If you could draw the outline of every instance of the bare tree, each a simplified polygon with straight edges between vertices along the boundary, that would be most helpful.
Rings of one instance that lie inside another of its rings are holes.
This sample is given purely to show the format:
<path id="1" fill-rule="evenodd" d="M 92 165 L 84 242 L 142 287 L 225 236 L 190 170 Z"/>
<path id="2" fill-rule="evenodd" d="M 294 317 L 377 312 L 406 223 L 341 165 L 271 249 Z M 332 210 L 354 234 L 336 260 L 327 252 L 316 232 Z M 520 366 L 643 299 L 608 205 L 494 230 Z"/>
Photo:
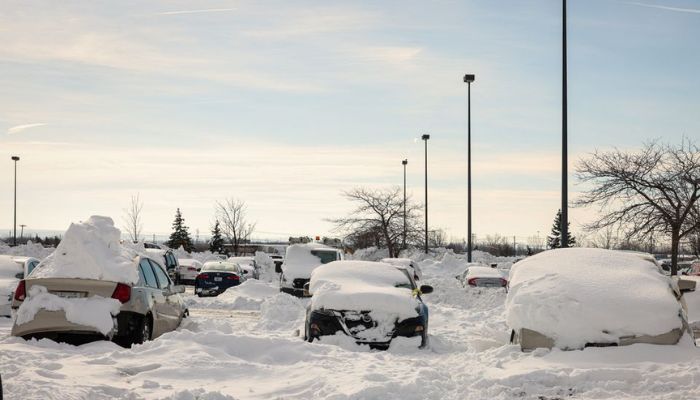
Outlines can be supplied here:
<path id="1" fill-rule="evenodd" d="M 217 202 L 215 207 L 216 217 L 220 223 L 221 231 L 231 244 L 235 255 L 239 254 L 240 245 L 249 241 L 250 237 L 256 226 L 256 222 L 250 223 L 247 220 L 247 207 L 244 200 L 229 198 L 221 202 Z"/>
<path id="2" fill-rule="evenodd" d="M 624 238 L 628 243 L 633 239 L 644 240 L 659 236 L 671 237 L 672 274 L 676 275 L 680 240 L 699 228 L 697 220 L 693 221 L 692 216 L 700 198 L 700 150 L 696 144 L 689 140 L 685 140 L 678 146 L 660 144 L 656 142 L 645 144 L 639 152 L 625 152 L 617 149 L 607 152 L 595 152 L 587 159 L 581 161 L 577 167 L 577 175 L 582 182 L 591 184 L 591 188 L 585 192 L 575 203 L 580 206 L 599 205 L 600 218 L 586 227 L 590 230 L 599 230 L 615 226 L 619 227 L 624 233 Z"/>
<path id="3" fill-rule="evenodd" d="M 438 248 L 440 247 L 444 247 L 448 244 L 447 233 L 443 229 L 439 228 L 438 229 L 430 230 L 428 235 L 430 247 Z"/>
<path id="4" fill-rule="evenodd" d="M 137 193 L 136 195 L 132 195 L 130 206 L 124 210 L 123 223 L 124 221 L 124 229 L 127 233 L 133 242 L 137 242 L 141 235 L 143 226 L 142 225 L 142 214 L 143 204 L 140 199 L 140 195 Z"/>
<path id="5" fill-rule="evenodd" d="M 395 187 L 388 189 L 371 189 L 361 187 L 342 193 L 346 198 L 357 205 L 348 217 L 328 220 L 336 225 L 335 230 L 340 231 L 347 235 L 346 241 L 357 248 L 373 245 L 379 248 L 387 248 L 391 257 L 396 257 L 401 249 L 401 245 L 403 237 L 403 217 L 404 213 L 403 194 L 401 187 Z M 406 203 L 407 235 L 407 242 L 413 242 L 420 228 L 420 206 L 412 203 L 409 198 Z"/>

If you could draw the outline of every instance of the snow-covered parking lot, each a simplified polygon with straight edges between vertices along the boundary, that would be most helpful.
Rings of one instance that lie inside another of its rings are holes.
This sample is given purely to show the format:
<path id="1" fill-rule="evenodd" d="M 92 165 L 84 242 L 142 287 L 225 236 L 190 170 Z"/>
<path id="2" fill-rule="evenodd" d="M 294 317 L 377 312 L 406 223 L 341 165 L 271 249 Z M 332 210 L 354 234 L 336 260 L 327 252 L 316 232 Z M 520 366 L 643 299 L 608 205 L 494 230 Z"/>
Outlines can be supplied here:
<path id="1" fill-rule="evenodd" d="M 501 289 L 464 289 L 454 277 L 462 262 L 450 254 L 421 262 L 425 283 L 434 286 L 435 292 L 424 297 L 430 308 L 430 348 L 420 350 L 413 339 L 397 339 L 388 351 L 373 351 L 353 343 L 345 337 L 333 337 L 312 343 L 304 342 L 298 332 L 303 329 L 305 301 L 280 293 L 275 283 L 250 281 L 214 298 L 199 298 L 188 293 L 184 294 L 191 313 L 179 329 L 128 350 L 109 342 L 96 342 L 78 347 L 46 340 L 27 341 L 9 336 L 11 319 L 0 319 L 0 368 L 6 399 L 270 399 L 279 398 L 318 399 L 673 399 L 700 399 L 700 351 L 687 340 L 676 346 L 635 345 L 617 348 L 589 348 L 583 351 L 538 350 L 531 353 L 521 353 L 519 347 L 508 344 L 509 334 L 504 317 L 505 292 Z"/>

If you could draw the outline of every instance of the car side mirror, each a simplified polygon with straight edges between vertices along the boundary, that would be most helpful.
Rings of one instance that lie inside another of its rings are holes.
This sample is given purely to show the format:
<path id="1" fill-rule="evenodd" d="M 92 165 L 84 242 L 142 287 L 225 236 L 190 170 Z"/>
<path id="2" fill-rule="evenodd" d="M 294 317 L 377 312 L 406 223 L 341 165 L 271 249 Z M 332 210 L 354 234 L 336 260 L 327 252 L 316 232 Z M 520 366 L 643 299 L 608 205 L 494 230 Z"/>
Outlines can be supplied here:
<path id="1" fill-rule="evenodd" d="M 421 285 L 420 288 L 420 292 L 423 294 L 428 294 L 433 292 L 433 287 L 429 285 Z"/>
<path id="2" fill-rule="evenodd" d="M 304 296 L 311 296 L 311 295 L 309 291 L 310 283 L 308 282 L 304 284 L 303 288 Z"/>
<path id="3" fill-rule="evenodd" d="M 685 293 L 695 291 L 697 285 L 696 281 L 685 279 L 679 279 L 678 282 L 678 287 L 681 293 Z"/>
<path id="4" fill-rule="evenodd" d="M 176 294 L 183 293 L 184 293 L 186 289 L 185 286 L 181 285 L 175 285 L 174 287 L 173 285 L 171 292 Z"/>

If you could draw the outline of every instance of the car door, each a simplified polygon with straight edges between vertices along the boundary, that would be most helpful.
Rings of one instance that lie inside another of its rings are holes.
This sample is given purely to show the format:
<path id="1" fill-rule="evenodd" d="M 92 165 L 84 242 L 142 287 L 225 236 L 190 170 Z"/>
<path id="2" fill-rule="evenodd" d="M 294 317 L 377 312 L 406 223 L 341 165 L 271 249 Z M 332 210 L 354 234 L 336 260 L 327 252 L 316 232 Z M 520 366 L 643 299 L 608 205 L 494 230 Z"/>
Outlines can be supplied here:
<path id="1" fill-rule="evenodd" d="M 153 320 L 152 329 L 152 337 L 154 338 L 160 335 L 165 330 L 164 323 L 164 319 L 161 317 L 163 305 L 165 299 L 159 286 L 158 280 L 149 259 L 143 257 L 138 265 L 143 274 L 145 283 L 144 288 L 147 291 L 148 303 Z"/>
<path id="2" fill-rule="evenodd" d="M 155 274 L 158 279 L 160 289 L 163 301 L 159 310 L 159 317 L 161 317 L 163 322 L 163 332 L 160 334 L 176 329 L 179 324 L 181 314 L 179 298 L 179 294 L 175 293 L 172 282 L 163 269 L 156 263 L 151 260 Z"/>

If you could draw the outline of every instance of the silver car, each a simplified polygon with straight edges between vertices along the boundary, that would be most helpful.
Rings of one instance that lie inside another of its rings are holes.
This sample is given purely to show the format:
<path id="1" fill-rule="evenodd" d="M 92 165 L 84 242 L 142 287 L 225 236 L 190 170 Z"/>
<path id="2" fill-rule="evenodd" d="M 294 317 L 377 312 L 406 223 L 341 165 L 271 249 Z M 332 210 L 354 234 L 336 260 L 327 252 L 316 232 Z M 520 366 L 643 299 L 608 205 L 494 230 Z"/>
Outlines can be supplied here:
<path id="1" fill-rule="evenodd" d="M 175 286 L 159 262 L 146 256 L 136 256 L 133 262 L 133 267 L 138 269 L 139 279 L 136 285 L 110 281 L 91 279 L 63 278 L 28 278 L 20 282 L 15 292 L 12 307 L 18 309 L 34 285 L 44 286 L 49 293 L 64 298 L 86 298 L 94 296 L 118 299 L 122 304 L 119 313 L 113 318 L 114 326 L 108 334 L 104 335 L 96 328 L 75 323 L 68 320 L 64 310 L 52 311 L 44 309 L 39 310 L 32 320 L 21 324 L 13 323 L 12 335 L 26 338 L 35 337 L 45 337 L 60 340 L 65 337 L 78 335 L 101 336 L 126 346 L 140 343 L 157 337 L 178 327 L 184 317 L 188 316 L 188 311 L 179 293 L 184 293 L 184 286 Z"/>

